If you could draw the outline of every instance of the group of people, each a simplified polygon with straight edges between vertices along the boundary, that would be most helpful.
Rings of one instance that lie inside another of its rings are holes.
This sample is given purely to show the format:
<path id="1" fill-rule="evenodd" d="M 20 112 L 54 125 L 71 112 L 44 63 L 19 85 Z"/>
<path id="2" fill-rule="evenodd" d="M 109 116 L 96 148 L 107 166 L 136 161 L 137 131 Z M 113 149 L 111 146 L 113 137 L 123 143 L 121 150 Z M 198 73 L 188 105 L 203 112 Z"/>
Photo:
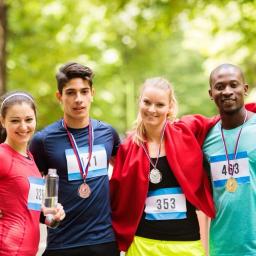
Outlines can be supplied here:
<path id="1" fill-rule="evenodd" d="M 43 256 L 118 256 L 122 250 L 129 256 L 189 255 L 198 256 L 208 254 L 200 241 L 200 227 L 196 210 L 202 211 L 210 219 L 209 242 L 209 256 L 227 256 L 256 255 L 256 219 L 254 215 L 256 211 L 256 162 L 255 157 L 256 139 L 253 135 L 256 123 L 256 104 L 245 105 L 244 98 L 249 90 L 240 67 L 230 64 L 223 64 L 211 71 L 209 95 L 219 109 L 219 115 L 209 118 L 199 115 L 190 115 L 177 119 L 177 103 L 172 85 L 166 79 L 159 77 L 149 78 L 143 84 L 139 98 L 138 114 L 134 128 L 121 144 L 118 135 L 114 128 L 106 123 L 90 118 L 90 108 L 95 93 L 93 85 L 93 70 L 83 65 L 72 62 L 62 66 L 56 75 L 57 89 L 56 96 L 63 108 L 63 118 L 32 135 L 36 127 L 36 109 L 32 96 L 24 92 L 14 92 L 4 95 L 0 107 L 1 134 L 0 155 L 0 256 L 12 255 L 35 256 L 39 239 L 39 217 L 51 210 L 58 224 L 57 228 L 47 228 L 47 246 Z M 57 169 L 59 177 L 59 205 L 55 209 L 48 209 L 41 205 L 41 198 L 42 174 L 46 176 L 49 168 Z M 108 175 L 108 166 L 110 162 L 114 167 L 110 181 Z"/>

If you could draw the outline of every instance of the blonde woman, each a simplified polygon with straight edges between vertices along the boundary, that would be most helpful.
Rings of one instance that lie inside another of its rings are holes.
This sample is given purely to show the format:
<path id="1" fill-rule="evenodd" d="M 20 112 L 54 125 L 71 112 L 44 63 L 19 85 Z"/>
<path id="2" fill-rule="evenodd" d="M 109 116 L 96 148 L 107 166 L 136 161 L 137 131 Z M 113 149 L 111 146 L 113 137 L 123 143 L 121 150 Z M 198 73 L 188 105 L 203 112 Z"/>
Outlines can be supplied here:
<path id="1" fill-rule="evenodd" d="M 204 118 L 199 116 L 188 118 L 187 123 L 183 120 L 176 122 L 177 104 L 171 84 L 166 79 L 159 77 L 146 79 L 141 90 L 138 114 L 135 128 L 118 150 L 112 177 L 110 183 L 113 227 L 116 235 L 118 246 L 121 251 L 127 251 L 127 256 L 192 255 L 196 256 L 205 255 L 200 239 L 199 226 L 196 212 L 197 208 L 210 217 L 214 217 L 214 207 L 208 179 L 202 167 L 202 154 L 200 146 L 203 136 L 209 127 L 204 124 Z"/>

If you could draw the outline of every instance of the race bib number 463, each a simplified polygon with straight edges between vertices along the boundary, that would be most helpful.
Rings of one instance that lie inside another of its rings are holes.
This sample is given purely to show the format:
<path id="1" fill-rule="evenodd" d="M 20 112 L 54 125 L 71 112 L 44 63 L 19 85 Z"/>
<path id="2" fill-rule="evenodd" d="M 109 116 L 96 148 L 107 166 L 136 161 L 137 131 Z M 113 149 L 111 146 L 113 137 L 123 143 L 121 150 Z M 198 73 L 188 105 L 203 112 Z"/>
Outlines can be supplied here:
<path id="1" fill-rule="evenodd" d="M 234 154 L 230 154 L 228 155 L 229 159 L 229 165 L 228 167 L 228 162 L 226 156 L 227 155 L 219 155 L 210 157 L 210 163 L 212 180 L 213 180 L 214 187 L 221 187 L 225 185 L 228 178 L 232 176 L 236 179 L 239 184 L 246 183 L 250 183 L 250 179 L 249 166 L 247 152 L 240 152 L 236 154 L 236 159 L 234 159 Z"/>

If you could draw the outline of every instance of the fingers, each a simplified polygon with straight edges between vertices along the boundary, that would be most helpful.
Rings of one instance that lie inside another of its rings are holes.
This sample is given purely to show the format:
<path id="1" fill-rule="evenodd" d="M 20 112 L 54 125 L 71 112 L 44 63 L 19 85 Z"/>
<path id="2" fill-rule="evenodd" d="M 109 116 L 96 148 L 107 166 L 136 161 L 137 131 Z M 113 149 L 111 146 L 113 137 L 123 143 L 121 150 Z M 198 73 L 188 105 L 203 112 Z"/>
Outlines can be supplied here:
<path id="1" fill-rule="evenodd" d="M 3 213 L 1 209 L 0 211 L 0 218 L 4 217 L 3 216 Z"/>
<path id="2" fill-rule="evenodd" d="M 57 221 L 62 221 L 65 217 L 65 212 L 62 205 L 58 203 L 56 209 L 57 211 L 55 215 L 54 214 L 54 219 Z"/>
<path id="3" fill-rule="evenodd" d="M 50 208 L 43 206 L 42 207 L 42 211 L 45 216 L 49 214 L 53 215 L 53 217 L 54 221 L 58 221 L 56 222 L 62 221 L 65 217 L 65 212 L 62 205 L 59 202 L 55 208 Z"/>

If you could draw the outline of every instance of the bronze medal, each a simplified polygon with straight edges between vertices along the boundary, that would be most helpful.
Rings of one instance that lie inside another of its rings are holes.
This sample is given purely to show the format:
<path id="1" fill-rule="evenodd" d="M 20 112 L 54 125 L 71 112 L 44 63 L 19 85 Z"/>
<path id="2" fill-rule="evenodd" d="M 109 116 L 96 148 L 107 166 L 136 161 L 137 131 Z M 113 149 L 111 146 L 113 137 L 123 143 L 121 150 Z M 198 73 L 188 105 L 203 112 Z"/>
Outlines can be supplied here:
<path id="1" fill-rule="evenodd" d="M 238 184 L 235 178 L 231 177 L 227 180 L 226 185 L 226 190 L 229 192 L 235 192 L 237 190 Z"/>
<path id="2" fill-rule="evenodd" d="M 89 197 L 91 193 L 91 191 L 89 185 L 85 183 L 84 183 L 80 185 L 78 189 L 78 194 L 81 198 L 85 198 L 84 199 Z"/>

